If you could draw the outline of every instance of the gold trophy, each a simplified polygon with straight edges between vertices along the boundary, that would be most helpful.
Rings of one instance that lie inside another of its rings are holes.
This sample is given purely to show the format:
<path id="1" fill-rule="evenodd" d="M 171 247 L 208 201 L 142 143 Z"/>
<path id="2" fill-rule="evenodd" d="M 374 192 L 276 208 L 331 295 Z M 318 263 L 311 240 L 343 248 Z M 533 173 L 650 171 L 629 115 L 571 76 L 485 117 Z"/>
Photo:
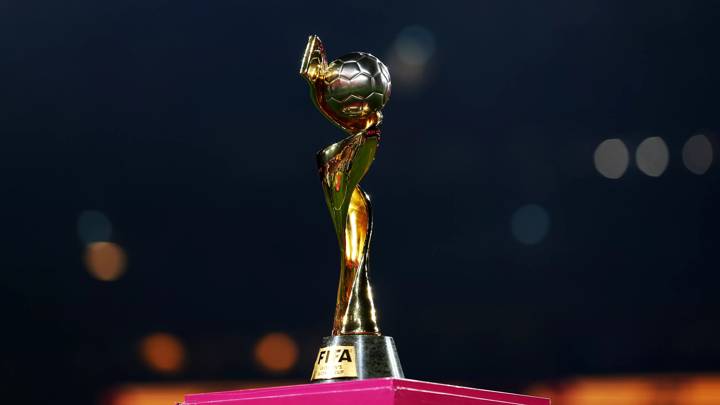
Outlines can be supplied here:
<path id="1" fill-rule="evenodd" d="M 349 53 L 328 64 L 323 44 L 317 36 L 311 35 L 308 41 L 301 64 L 300 74 L 309 84 L 311 97 L 315 105 L 323 115 L 346 133 L 346 138 L 317 152 L 317 163 L 326 201 L 338 240 L 341 254 L 340 278 L 331 337 L 326 337 L 316 359 L 311 381 L 330 381 L 384 377 L 402 378 L 403 374 L 393 339 L 380 334 L 368 273 L 369 246 L 372 234 L 372 209 L 369 195 L 358 186 L 373 161 L 379 143 L 382 115 L 380 111 L 389 99 L 391 84 L 388 68 L 375 56 L 362 52 Z"/>

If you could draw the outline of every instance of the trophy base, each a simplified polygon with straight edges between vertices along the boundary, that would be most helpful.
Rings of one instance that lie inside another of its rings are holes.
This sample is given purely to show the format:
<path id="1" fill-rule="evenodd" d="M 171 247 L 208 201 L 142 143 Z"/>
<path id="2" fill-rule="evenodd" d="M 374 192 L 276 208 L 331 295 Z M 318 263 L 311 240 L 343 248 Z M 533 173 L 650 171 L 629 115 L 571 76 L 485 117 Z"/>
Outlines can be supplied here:
<path id="1" fill-rule="evenodd" d="M 362 379 L 390 377 L 395 378 L 403 378 L 404 376 L 395 345 L 392 337 L 386 336 L 362 335 L 342 335 L 323 338 L 322 346 L 316 360 L 310 382 L 327 382 Z"/>

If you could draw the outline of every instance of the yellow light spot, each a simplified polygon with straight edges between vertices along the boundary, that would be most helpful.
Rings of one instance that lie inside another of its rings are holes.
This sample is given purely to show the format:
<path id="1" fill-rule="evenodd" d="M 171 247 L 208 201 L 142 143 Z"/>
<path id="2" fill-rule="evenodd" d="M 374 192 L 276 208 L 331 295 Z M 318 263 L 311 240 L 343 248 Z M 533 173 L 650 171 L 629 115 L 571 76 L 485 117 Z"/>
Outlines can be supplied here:
<path id="1" fill-rule="evenodd" d="M 157 372 L 165 374 L 170 374 L 178 372 L 182 369 L 185 361 L 185 348 L 181 341 L 176 337 L 170 334 L 164 333 L 155 333 L 144 338 L 140 344 L 140 355 L 145 364 L 151 369 Z"/>
<path id="2" fill-rule="evenodd" d="M 255 348 L 255 357 L 257 362 L 264 368 L 269 371 L 278 373 L 287 371 L 295 365 L 298 357 L 298 349 L 296 344 L 292 338 L 284 333 L 277 332 L 268 334 L 259 340 Z"/>
<path id="3" fill-rule="evenodd" d="M 95 242 L 87 245 L 85 255 L 85 262 L 88 272 L 97 279 L 103 281 L 115 281 L 125 273 L 126 257 L 124 250 L 117 244 L 110 242 Z"/>

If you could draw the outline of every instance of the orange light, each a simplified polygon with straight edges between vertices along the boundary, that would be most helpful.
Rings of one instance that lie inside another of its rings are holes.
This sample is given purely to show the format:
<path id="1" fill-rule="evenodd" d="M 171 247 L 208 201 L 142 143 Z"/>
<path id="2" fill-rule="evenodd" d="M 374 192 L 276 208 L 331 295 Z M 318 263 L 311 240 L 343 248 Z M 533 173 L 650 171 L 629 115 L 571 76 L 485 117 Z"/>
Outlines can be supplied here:
<path id="1" fill-rule="evenodd" d="M 650 405 L 659 404 L 706 405 L 717 404 L 720 397 L 720 375 L 688 375 L 679 374 L 675 375 L 652 375 L 600 377 L 585 377 L 532 387 L 528 394 L 551 398 L 553 405 Z"/>
<path id="2" fill-rule="evenodd" d="M 159 387 L 128 387 L 113 393 L 107 402 L 111 405 L 161 405 L 176 404 L 182 402 L 183 396 L 187 393 L 192 391 L 194 387 L 190 386 L 186 387 L 173 387 L 169 388 Z"/>
<path id="3" fill-rule="evenodd" d="M 113 387 L 107 390 L 99 403 L 107 405 L 170 405 L 180 403 L 186 394 L 193 393 L 236 390 L 275 386 L 304 384 L 307 381 L 280 381 L 276 380 L 262 381 L 233 381 L 223 380 L 221 381 L 196 381 L 172 383 L 160 383 L 126 384 Z"/>
<path id="4" fill-rule="evenodd" d="M 298 357 L 298 349 L 296 344 L 292 338 L 284 333 L 277 332 L 266 335 L 260 339 L 255 348 L 255 357 L 257 362 L 264 368 L 269 371 L 277 373 L 287 371 L 295 365 Z"/>
<path id="5" fill-rule="evenodd" d="M 185 349 L 181 341 L 175 336 L 165 333 L 156 333 L 146 337 L 141 341 L 140 348 L 140 354 L 142 359 L 149 368 L 157 372 L 165 374 L 171 374 L 179 372 L 183 367 L 185 360 Z"/>
<path id="6" fill-rule="evenodd" d="M 88 272 L 97 279 L 103 281 L 114 281 L 121 277 L 125 272 L 126 260 L 126 255 L 123 249 L 117 244 L 110 242 L 94 242 L 87 245 L 85 255 L 85 262 Z"/>

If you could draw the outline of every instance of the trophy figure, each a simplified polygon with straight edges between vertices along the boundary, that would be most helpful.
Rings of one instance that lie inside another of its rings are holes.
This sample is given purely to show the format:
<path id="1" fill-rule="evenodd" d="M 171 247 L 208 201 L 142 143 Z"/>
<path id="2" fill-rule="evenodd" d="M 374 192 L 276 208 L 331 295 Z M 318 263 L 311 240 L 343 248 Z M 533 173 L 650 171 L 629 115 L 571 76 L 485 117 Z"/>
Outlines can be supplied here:
<path id="1" fill-rule="evenodd" d="M 368 273 L 369 246 L 372 234 L 372 209 L 369 195 L 360 188 L 359 183 L 373 162 L 380 138 L 381 110 L 389 98 L 391 85 L 388 69 L 379 59 L 368 53 L 356 52 L 345 55 L 328 64 L 324 48 L 319 38 L 315 35 L 309 37 L 300 68 L 300 74 L 309 84 L 311 97 L 315 105 L 323 115 L 346 133 L 344 139 L 317 152 L 317 163 L 325 197 L 341 252 L 339 284 L 331 337 L 326 337 L 316 359 L 311 381 L 330 381 L 384 377 L 404 377 L 392 337 L 381 336 Z"/>
<path id="2" fill-rule="evenodd" d="M 211 405 L 224 404 L 265 405 L 302 404 L 325 405 L 335 404 L 356 405 L 407 405 L 424 404 L 447 405 L 503 404 L 510 405 L 551 405 L 548 399 L 404 379 L 393 338 L 381 335 L 368 274 L 369 246 L 372 234 L 372 208 L 369 196 L 358 186 L 374 159 L 380 136 L 381 110 L 388 100 L 390 92 L 390 78 L 386 66 L 371 54 L 359 52 L 347 54 L 328 64 L 322 43 L 317 36 L 310 35 L 299 72 L 308 82 L 313 102 L 324 116 L 345 132 L 345 138 L 317 152 L 317 163 L 325 198 L 341 252 L 339 286 L 331 336 L 324 338 L 314 364 L 311 382 L 333 382 L 329 384 L 312 384 L 186 395 L 182 405 Z"/>

